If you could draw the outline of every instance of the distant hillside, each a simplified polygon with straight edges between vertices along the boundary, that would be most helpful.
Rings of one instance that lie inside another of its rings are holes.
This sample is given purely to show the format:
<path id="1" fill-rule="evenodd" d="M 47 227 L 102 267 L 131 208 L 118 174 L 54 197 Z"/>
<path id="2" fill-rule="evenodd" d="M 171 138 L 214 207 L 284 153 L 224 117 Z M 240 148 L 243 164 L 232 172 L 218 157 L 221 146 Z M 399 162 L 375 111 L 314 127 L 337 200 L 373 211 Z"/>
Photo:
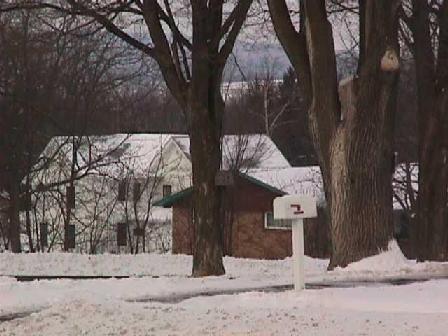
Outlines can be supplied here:
<path id="1" fill-rule="evenodd" d="M 275 79 L 281 79 L 283 75 L 290 66 L 290 62 L 280 44 L 275 42 L 247 43 L 240 42 L 236 46 L 234 52 L 234 57 L 229 58 L 224 78 L 224 82 L 240 82 L 253 80 L 256 76 L 261 77 L 268 72 Z M 356 71 L 357 64 L 357 56 L 345 51 L 339 51 L 336 56 L 339 76 L 340 79 L 352 74 Z"/>
<path id="2" fill-rule="evenodd" d="M 233 53 L 234 57 L 230 57 L 228 61 L 224 78 L 224 82 L 241 81 L 248 81 L 269 71 L 270 75 L 277 79 L 281 79 L 283 74 L 290 65 L 289 61 L 280 44 L 273 42 L 249 43 L 251 42 L 239 42 L 235 47 Z"/>

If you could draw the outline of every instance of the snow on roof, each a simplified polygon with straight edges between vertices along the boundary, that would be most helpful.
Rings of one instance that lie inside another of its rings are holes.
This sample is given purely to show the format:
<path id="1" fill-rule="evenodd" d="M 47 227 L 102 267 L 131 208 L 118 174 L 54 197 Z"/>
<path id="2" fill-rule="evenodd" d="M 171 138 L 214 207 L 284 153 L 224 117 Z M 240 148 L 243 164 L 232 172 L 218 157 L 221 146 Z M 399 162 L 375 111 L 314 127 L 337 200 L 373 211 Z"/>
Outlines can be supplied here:
<path id="1" fill-rule="evenodd" d="M 247 172 L 248 175 L 252 176 L 289 194 L 304 194 L 313 196 L 320 200 L 324 200 L 323 184 L 319 166 L 310 166 L 308 167 L 293 167 L 281 169 L 252 169 Z M 394 198 L 393 203 L 394 209 L 411 208 L 409 190 L 409 185 L 417 197 L 418 187 L 418 163 L 401 163 L 396 167 L 393 179 Z"/>
<path id="2" fill-rule="evenodd" d="M 292 167 L 280 169 L 274 169 L 270 170 L 262 169 L 252 169 L 247 172 L 247 174 L 260 180 L 263 182 L 273 186 L 289 194 L 301 194 L 313 196 L 320 201 L 324 199 L 323 185 L 319 166 L 308 166 L 306 167 Z"/>
<path id="3" fill-rule="evenodd" d="M 147 171 L 161 149 L 165 145 L 172 135 L 168 134 L 116 134 L 112 135 L 74 137 L 79 147 L 77 158 L 79 166 L 88 166 L 95 167 L 91 170 L 113 175 L 117 175 L 121 167 L 125 166 L 136 172 L 142 172 Z M 65 157 L 70 163 L 72 159 L 73 137 L 69 136 L 59 136 L 53 138 L 43 152 L 43 157 L 50 158 L 56 154 L 60 157 Z"/>
<path id="4" fill-rule="evenodd" d="M 244 135 L 224 135 L 222 143 L 223 169 L 227 169 L 235 167 L 239 167 L 243 170 L 247 170 L 252 168 L 267 169 L 272 169 L 287 168 L 291 167 L 289 163 L 269 136 L 262 134 L 246 134 Z M 172 138 L 188 158 L 190 158 L 190 138 L 186 135 L 174 136 Z"/>
<path id="5" fill-rule="evenodd" d="M 114 175 L 118 169 L 118 164 L 125 165 L 137 172 L 146 172 L 165 145 L 171 138 L 190 161 L 190 140 L 188 135 L 160 134 L 115 134 L 109 135 L 75 137 L 79 147 L 77 160 L 80 166 L 85 165 L 93 161 L 107 164 L 97 164 L 96 170 Z M 229 169 L 237 166 L 243 171 L 251 168 L 270 169 L 286 168 L 291 167 L 289 163 L 274 143 L 268 136 L 260 134 L 252 134 L 250 135 L 227 135 L 223 137 L 223 169 Z M 43 157 L 51 158 L 57 151 L 59 156 L 66 157 L 67 161 L 72 161 L 73 137 L 65 136 L 59 136 L 53 138 L 44 150 Z"/>
<path id="6" fill-rule="evenodd" d="M 320 200 L 324 200 L 323 184 L 319 166 L 310 166 L 308 167 L 294 167 L 279 169 L 250 169 L 247 174 L 279 189 L 289 194 L 304 194 L 313 196 Z M 395 170 L 393 181 L 394 196 L 393 209 L 403 209 L 403 203 L 406 208 L 410 208 L 409 189 L 408 182 L 416 194 L 418 190 L 418 163 L 400 163 Z"/>
<path id="7" fill-rule="evenodd" d="M 190 140 L 188 135 L 176 135 L 178 136 L 173 136 L 172 139 L 178 146 L 180 149 L 186 156 L 189 160 L 191 160 L 190 155 Z"/>

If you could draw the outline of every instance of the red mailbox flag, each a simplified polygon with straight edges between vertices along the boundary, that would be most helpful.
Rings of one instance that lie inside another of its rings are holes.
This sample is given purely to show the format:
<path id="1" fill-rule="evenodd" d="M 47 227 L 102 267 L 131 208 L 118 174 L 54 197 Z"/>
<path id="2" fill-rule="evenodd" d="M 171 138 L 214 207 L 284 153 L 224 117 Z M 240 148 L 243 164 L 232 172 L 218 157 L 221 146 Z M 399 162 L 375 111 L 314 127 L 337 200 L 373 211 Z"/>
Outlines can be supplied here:
<path id="1" fill-rule="evenodd" d="M 291 206 L 290 204 L 291 208 L 296 208 L 296 210 L 294 212 L 295 215 L 302 214 L 305 212 L 301 209 L 301 205 L 299 204 L 291 204 Z"/>

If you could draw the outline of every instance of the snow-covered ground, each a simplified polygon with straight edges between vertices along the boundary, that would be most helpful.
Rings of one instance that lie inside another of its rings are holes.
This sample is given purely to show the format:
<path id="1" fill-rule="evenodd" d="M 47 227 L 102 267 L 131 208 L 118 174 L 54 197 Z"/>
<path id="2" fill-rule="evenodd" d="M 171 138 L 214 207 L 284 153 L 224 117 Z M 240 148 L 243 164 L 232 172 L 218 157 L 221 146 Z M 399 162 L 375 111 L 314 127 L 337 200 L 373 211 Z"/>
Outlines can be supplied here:
<path id="1" fill-rule="evenodd" d="M 1 335 L 250 335 L 443 335 L 446 331 L 448 316 L 448 280 L 440 279 L 400 286 L 381 285 L 350 288 L 309 289 L 299 293 L 289 290 L 265 292 L 262 288 L 292 284 L 290 259 L 279 261 L 267 261 L 225 258 L 227 274 L 221 277 L 190 278 L 191 257 L 182 255 L 94 256 L 67 254 L 49 254 L 27 255 L 0 254 L 0 330 Z M 392 243 L 389 250 L 351 265 L 345 269 L 326 272 L 327 261 L 307 258 L 305 265 L 307 283 L 340 281 L 371 280 L 400 277 L 448 276 L 448 263 L 431 263 L 417 264 L 404 258 L 396 244 Z M 133 275 L 128 279 L 84 280 L 62 280 L 19 282 L 6 275 L 32 275 L 42 274 L 63 275 Z M 28 316 L 1 322 L 12 314 L 31 312 Z"/>

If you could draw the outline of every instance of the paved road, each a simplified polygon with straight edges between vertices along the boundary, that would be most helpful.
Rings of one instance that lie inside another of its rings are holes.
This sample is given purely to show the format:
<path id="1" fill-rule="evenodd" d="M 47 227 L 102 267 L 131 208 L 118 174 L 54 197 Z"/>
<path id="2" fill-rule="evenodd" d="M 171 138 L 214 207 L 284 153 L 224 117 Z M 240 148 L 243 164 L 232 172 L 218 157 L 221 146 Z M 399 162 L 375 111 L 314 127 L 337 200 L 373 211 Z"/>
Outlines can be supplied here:
<path id="1" fill-rule="evenodd" d="M 173 294 L 162 296 L 154 296 L 137 298 L 132 300 L 127 300 L 127 302 L 157 302 L 171 304 L 175 304 L 194 297 L 205 296 L 230 295 L 249 292 L 279 292 L 293 289 L 293 285 L 288 284 L 279 285 L 263 287 L 243 288 L 244 289 L 207 290 L 188 293 L 177 294 Z M 305 289 L 316 290 L 327 288 L 345 288 L 364 287 L 387 286 L 396 286 L 438 279 L 448 279 L 448 276 L 436 276 L 434 277 L 414 277 L 388 278 L 373 280 L 369 280 L 333 281 L 311 282 L 306 283 Z M 129 278 L 129 276 L 13 276 L 19 281 L 48 280 L 64 279 L 83 280 L 99 279 L 120 278 Z M 0 315 L 0 323 L 26 317 L 45 308 L 41 307 L 40 309 L 24 311 L 22 312 Z"/>

